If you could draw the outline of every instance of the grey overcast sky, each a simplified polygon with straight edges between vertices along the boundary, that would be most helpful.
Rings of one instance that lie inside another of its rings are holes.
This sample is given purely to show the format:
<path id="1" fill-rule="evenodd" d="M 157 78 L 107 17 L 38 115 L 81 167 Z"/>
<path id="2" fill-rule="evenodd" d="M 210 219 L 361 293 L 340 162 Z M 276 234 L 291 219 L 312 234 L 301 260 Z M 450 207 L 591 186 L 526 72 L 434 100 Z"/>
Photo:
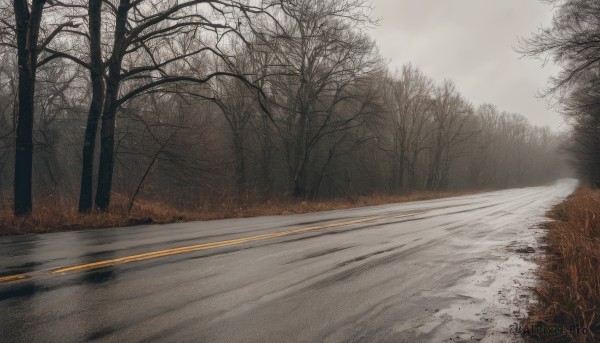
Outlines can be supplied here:
<path id="1" fill-rule="evenodd" d="M 543 25 L 547 27 L 552 19 L 552 7 L 537 0 L 373 0 L 374 16 L 381 20 L 372 33 L 379 45 L 381 53 L 390 63 L 391 71 L 398 69 L 409 62 L 418 67 L 427 75 L 438 82 L 446 78 L 453 80 L 463 95 L 475 105 L 489 103 L 497 105 L 500 110 L 523 114 L 535 125 L 548 127 L 557 130 L 566 128 L 562 118 L 554 109 L 549 108 L 547 100 L 536 97 L 537 92 L 545 88 L 549 77 L 560 69 L 548 63 L 543 69 L 540 61 L 520 57 L 514 50 L 518 37 L 526 37 Z"/>

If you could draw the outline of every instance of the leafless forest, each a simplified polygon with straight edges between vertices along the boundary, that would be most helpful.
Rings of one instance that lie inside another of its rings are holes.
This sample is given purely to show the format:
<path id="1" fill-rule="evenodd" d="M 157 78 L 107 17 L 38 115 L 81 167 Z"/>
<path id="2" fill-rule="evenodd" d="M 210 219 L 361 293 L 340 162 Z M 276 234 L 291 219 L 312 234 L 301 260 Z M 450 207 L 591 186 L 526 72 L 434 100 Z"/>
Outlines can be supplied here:
<path id="1" fill-rule="evenodd" d="M 231 199 L 242 202 L 284 199 L 327 199 L 376 194 L 399 194 L 421 191 L 488 189 L 538 184 L 556 179 L 565 170 L 558 148 L 566 139 L 546 128 L 532 126 L 522 114 L 504 112 L 492 104 L 473 104 L 459 93 L 460 86 L 449 80 L 432 80 L 414 65 L 391 71 L 368 32 L 376 23 L 367 0 L 274 0 L 252 1 L 172 0 L 0 0 L 0 206 L 13 207 L 16 215 L 29 214 L 39 200 L 64 199 L 83 212 L 108 209 L 117 194 L 132 204 L 139 199 L 165 203 L 180 208 L 195 208 L 205 201 Z M 574 67 L 559 84 L 573 84 L 574 89 L 568 103 L 574 109 L 597 95 L 597 72 L 582 72 L 578 63 Z M 589 115 L 574 115 L 575 131 L 596 130 L 595 107 L 589 106 Z M 533 55 L 548 49 L 544 33 L 534 43 Z M 598 148 L 579 150 L 583 154 L 598 155 Z M 580 1 L 598 11 L 599 5 Z M 482 87 L 495 80 L 481 80 Z M 575 143 L 587 147 L 588 140 Z"/>

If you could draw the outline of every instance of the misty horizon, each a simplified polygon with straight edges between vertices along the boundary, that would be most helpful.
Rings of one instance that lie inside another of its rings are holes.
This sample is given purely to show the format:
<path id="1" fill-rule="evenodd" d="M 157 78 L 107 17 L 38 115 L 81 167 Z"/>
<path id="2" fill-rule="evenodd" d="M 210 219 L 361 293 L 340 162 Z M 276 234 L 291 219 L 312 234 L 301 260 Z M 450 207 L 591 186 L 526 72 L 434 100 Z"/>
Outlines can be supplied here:
<path id="1" fill-rule="evenodd" d="M 373 4 L 373 16 L 380 21 L 371 31 L 371 35 L 377 42 L 383 56 L 389 63 L 390 71 L 400 70 L 403 65 L 411 63 L 438 82 L 447 79 L 453 80 L 462 94 L 475 105 L 488 104 L 496 105 L 500 111 L 524 115 L 535 126 L 547 126 L 554 130 L 563 131 L 568 128 L 553 101 L 539 96 L 548 86 L 548 79 L 561 69 L 551 61 L 547 61 L 545 66 L 538 60 L 524 58 L 513 49 L 519 45 L 518 39 L 527 37 L 541 27 L 547 27 L 550 23 L 554 10 L 553 6 L 534 0 L 483 1 L 475 0 L 448 1 L 440 0 L 413 1 L 409 0 L 375 0 Z"/>

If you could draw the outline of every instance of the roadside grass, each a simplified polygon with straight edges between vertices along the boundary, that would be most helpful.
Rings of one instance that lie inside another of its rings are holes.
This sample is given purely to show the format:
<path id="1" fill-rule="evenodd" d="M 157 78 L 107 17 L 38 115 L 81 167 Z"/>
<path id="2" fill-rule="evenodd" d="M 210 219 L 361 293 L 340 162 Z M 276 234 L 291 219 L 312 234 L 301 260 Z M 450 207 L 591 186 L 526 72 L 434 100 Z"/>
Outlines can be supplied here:
<path id="1" fill-rule="evenodd" d="M 283 200 L 260 202 L 246 202 L 242 204 L 234 199 L 227 198 L 214 202 L 207 202 L 196 209 L 190 210 L 180 210 L 163 203 L 137 200 L 130 213 L 128 210 L 128 198 L 118 194 L 112 196 L 111 207 L 108 212 L 94 212 L 87 214 L 79 214 L 75 205 L 64 199 L 50 199 L 38 201 L 34 204 L 34 210 L 30 216 L 19 218 L 13 216 L 11 206 L 0 207 L 0 235 L 35 233 L 128 226 L 150 224 L 162 224 L 180 222 L 276 215 L 295 214 L 387 204 L 443 198 L 478 193 L 476 192 L 417 192 L 409 194 L 393 196 L 388 195 L 359 196 L 350 198 L 325 201 L 301 201 Z"/>
<path id="2" fill-rule="evenodd" d="M 562 342 L 600 342 L 600 191 L 583 187 L 579 189 L 564 202 L 556 206 L 546 215 L 553 220 L 545 224 L 546 234 L 543 240 L 545 251 L 539 262 L 540 266 L 537 274 L 540 281 L 534 290 L 538 302 L 532 305 L 529 322 L 544 325 L 564 328 L 566 335 L 551 338 L 543 336 L 543 341 Z M 585 327 L 587 334 L 582 333 Z"/>

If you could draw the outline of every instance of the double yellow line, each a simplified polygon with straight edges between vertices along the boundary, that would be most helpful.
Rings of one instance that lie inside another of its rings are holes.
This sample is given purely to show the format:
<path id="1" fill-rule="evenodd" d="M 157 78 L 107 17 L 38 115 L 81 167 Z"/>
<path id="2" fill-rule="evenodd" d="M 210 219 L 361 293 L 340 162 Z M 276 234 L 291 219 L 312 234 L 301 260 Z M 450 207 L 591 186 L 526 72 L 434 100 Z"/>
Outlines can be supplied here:
<path id="1" fill-rule="evenodd" d="M 133 255 L 90 263 L 56 268 L 34 273 L 64 274 L 63 273 L 87 270 L 114 265 L 140 261 L 180 254 L 210 249 L 226 247 L 256 241 L 264 240 L 312 231 L 340 227 L 372 221 L 405 217 L 415 215 L 423 212 L 412 212 L 398 215 L 386 216 L 371 216 L 353 220 L 320 225 L 288 230 L 272 233 L 235 239 L 207 243 L 163 250 Z M 30 279 L 33 275 L 19 274 L 0 277 L 0 283 L 5 283 L 23 280 Z"/>

